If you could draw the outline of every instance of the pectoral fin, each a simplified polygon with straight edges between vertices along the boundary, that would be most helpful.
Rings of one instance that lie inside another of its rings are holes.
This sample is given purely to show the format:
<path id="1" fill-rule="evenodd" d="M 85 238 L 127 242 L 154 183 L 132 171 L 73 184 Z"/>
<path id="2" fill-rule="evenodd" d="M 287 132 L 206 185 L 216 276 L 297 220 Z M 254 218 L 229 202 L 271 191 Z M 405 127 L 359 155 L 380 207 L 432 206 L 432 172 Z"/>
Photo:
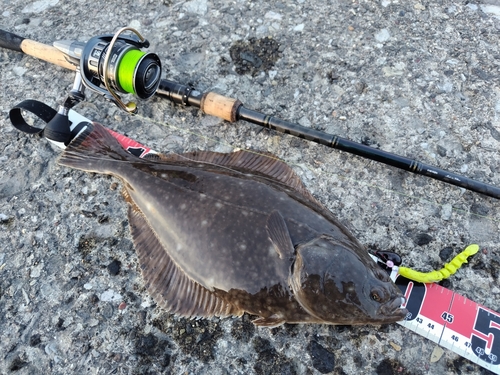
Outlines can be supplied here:
<path id="1" fill-rule="evenodd" d="M 284 219 L 278 210 L 276 210 L 271 213 L 267 219 L 266 227 L 268 235 L 276 250 L 281 260 L 293 255 L 294 251 L 293 243 L 292 243 L 288 228 Z"/>

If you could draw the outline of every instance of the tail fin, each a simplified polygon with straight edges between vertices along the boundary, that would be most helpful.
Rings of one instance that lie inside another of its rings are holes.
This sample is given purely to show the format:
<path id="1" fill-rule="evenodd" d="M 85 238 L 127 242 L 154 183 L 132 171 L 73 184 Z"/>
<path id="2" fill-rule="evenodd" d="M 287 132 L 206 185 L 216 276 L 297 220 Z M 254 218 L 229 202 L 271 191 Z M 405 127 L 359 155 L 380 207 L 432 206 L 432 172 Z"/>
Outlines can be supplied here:
<path id="1" fill-rule="evenodd" d="M 137 158 L 125 151 L 116 139 L 101 125 L 97 123 L 93 123 L 84 130 L 66 147 L 58 162 L 59 164 L 65 166 L 90 172 L 103 173 L 112 173 L 109 162 L 114 161 L 127 161 Z"/>

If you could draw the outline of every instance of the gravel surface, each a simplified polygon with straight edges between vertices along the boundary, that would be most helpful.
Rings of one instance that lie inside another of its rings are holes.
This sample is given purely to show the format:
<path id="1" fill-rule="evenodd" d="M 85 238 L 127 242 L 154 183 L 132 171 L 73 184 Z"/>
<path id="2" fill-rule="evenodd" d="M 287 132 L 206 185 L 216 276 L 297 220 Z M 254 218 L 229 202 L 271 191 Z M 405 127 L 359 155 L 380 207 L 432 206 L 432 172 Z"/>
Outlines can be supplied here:
<path id="1" fill-rule="evenodd" d="M 1 28 L 47 44 L 59 39 L 87 40 L 93 36 L 113 32 L 126 25 L 138 28 L 161 58 L 166 78 L 240 99 L 247 107 L 428 163 L 500 187 L 500 47 L 500 1 L 430 1 L 210 0 L 174 1 L 3 1 L 0 13 Z M 158 308 L 146 293 L 131 240 L 120 183 L 113 178 L 62 168 L 55 163 L 58 151 L 41 139 L 20 133 L 11 126 L 7 113 L 14 105 L 27 98 L 37 99 L 56 108 L 72 85 L 73 73 L 15 52 L 0 50 L 0 333 L 0 373 L 11 374 L 327 374 L 485 374 L 485 370 L 447 350 L 437 362 L 430 362 L 435 344 L 396 324 L 381 326 L 286 325 L 273 329 L 254 328 L 249 317 L 192 321 L 171 316 Z M 139 116 L 131 117 L 97 95 L 88 93 L 87 100 L 75 110 L 162 152 L 181 152 L 201 149 L 226 152 L 244 147 L 276 153 L 296 170 L 312 193 L 338 216 L 367 247 L 399 252 L 407 266 L 423 270 L 439 268 L 470 243 L 478 243 L 482 250 L 444 285 L 451 289 L 499 312 L 500 201 L 242 122 L 231 124 L 157 98 L 139 102 Z"/>

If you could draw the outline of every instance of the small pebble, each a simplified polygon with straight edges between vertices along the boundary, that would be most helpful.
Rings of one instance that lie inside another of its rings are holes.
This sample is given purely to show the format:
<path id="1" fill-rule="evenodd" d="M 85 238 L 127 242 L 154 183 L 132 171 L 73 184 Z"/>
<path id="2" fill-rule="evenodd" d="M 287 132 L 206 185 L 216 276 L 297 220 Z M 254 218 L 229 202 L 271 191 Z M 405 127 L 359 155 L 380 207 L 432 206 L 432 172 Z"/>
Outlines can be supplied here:
<path id="1" fill-rule="evenodd" d="M 299 32 L 303 31 L 304 29 L 305 24 L 304 26 L 304 24 L 300 24 L 296 26 L 293 29 L 294 31 Z"/>
<path id="2" fill-rule="evenodd" d="M 390 344 L 394 350 L 399 351 L 397 352 L 401 351 L 401 346 L 391 341 Z"/>
<path id="3" fill-rule="evenodd" d="M 443 356 L 444 352 L 443 348 L 439 346 L 435 346 L 435 347 L 431 355 L 431 357 L 430 362 L 433 363 L 437 362 Z"/>
<path id="4" fill-rule="evenodd" d="M 14 67 L 13 69 L 12 67 L 12 70 L 17 76 L 22 77 L 26 72 L 28 70 L 22 67 Z"/>
<path id="5" fill-rule="evenodd" d="M 100 299 L 101 301 L 110 302 L 117 302 L 122 300 L 122 296 L 118 293 L 111 289 L 109 289 L 101 294 Z"/>
<path id="6" fill-rule="evenodd" d="M 312 340 L 308 346 L 308 351 L 312 361 L 313 366 L 316 370 L 322 374 L 326 374 L 332 372 L 335 367 L 335 354 L 330 351 L 317 342 Z"/>
<path id="7" fill-rule="evenodd" d="M 451 247 L 445 247 L 440 251 L 439 256 L 442 261 L 448 261 L 453 253 L 453 248 Z"/>
<path id="8" fill-rule="evenodd" d="M 32 347 L 34 347 L 41 343 L 41 335 L 39 334 L 35 334 L 30 337 L 29 344 Z"/>
<path id="9" fill-rule="evenodd" d="M 99 297 L 95 294 L 91 294 L 93 295 L 90 295 L 89 299 L 90 303 L 95 304 L 99 302 Z"/>
<path id="10" fill-rule="evenodd" d="M 375 34 L 375 40 L 381 43 L 385 42 L 389 40 L 391 35 L 388 29 L 381 29 L 380 31 Z"/>
<path id="11" fill-rule="evenodd" d="M 453 208 L 451 204 L 444 204 L 442 207 L 441 214 L 441 218 L 446 221 L 450 220 L 451 216 L 452 216 Z"/>
<path id="12" fill-rule="evenodd" d="M 419 233 L 415 238 L 415 243 L 419 246 L 423 246 L 428 244 L 434 240 L 434 238 L 426 233 Z"/>
<path id="13" fill-rule="evenodd" d="M 10 220 L 12 219 L 8 216 L 2 213 L 0 213 L 0 223 L 6 223 Z"/>

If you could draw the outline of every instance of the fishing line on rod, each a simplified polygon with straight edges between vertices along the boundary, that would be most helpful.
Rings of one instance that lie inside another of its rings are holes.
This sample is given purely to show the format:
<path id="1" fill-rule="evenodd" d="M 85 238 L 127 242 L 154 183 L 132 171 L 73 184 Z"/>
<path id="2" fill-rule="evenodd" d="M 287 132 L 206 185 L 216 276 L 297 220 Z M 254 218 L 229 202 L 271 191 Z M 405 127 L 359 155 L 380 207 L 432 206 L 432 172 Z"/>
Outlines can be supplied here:
<path id="1" fill-rule="evenodd" d="M 139 114 L 133 116 L 146 122 L 150 122 L 155 124 L 162 128 L 166 127 L 192 135 L 200 138 L 227 146 L 235 150 L 242 150 L 251 153 L 282 161 L 279 157 L 274 157 L 268 154 L 241 147 L 237 147 L 226 141 L 214 138 L 189 129 L 182 128 L 167 122 L 145 117 Z M 427 203 L 437 207 L 443 208 L 445 204 L 430 200 L 429 198 L 412 195 L 401 192 L 365 181 L 358 180 L 350 176 L 346 176 L 339 174 L 335 174 L 327 170 L 322 169 L 320 173 L 326 174 L 328 178 L 333 178 L 337 177 L 344 180 L 349 180 L 374 189 L 378 189 L 387 193 L 395 194 L 405 198 L 409 198 L 420 202 L 421 203 Z M 494 223 L 500 223 L 500 218 L 494 218 L 493 216 L 483 215 L 452 206 L 452 210 L 458 213 L 488 220 Z M 300 167 L 300 165 L 293 162 L 285 161 L 288 164 L 296 167 Z"/>

